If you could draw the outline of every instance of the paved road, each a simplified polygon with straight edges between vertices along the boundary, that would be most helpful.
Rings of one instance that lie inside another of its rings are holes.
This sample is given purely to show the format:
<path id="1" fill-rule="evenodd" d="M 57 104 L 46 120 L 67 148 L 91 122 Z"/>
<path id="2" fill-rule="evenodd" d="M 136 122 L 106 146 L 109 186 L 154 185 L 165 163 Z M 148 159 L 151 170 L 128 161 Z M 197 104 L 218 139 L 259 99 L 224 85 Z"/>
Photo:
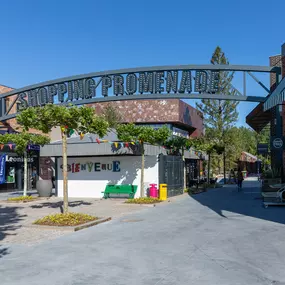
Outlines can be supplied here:
<path id="1" fill-rule="evenodd" d="M 101 285 L 130 284 L 143 285 L 198 284 L 225 285 L 246 284 L 257 285 L 285 284 L 285 208 L 280 207 L 262 208 L 255 182 L 245 182 L 244 192 L 238 194 L 235 187 L 229 187 L 213 190 L 191 197 L 183 195 L 174 202 L 145 209 L 138 213 L 66 236 L 29 248 L 17 246 L 7 248 L 0 260 L 0 285 L 23 285 L 58 284 L 63 285 L 96 284 Z"/>

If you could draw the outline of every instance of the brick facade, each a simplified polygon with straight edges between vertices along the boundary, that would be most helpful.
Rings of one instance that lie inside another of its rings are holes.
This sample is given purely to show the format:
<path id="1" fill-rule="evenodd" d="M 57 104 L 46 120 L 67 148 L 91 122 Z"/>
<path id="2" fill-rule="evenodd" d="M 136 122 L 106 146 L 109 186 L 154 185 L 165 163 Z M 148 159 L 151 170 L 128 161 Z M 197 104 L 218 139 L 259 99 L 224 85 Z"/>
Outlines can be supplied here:
<path id="1" fill-rule="evenodd" d="M 269 62 L 270 66 L 275 66 L 282 67 L 282 62 L 281 60 L 282 56 L 280 55 L 277 55 L 269 57 Z M 273 73 L 271 73 L 270 76 L 270 90 L 273 91 L 276 87 L 276 75 Z"/>
<path id="2" fill-rule="evenodd" d="M 21 129 L 18 123 L 17 122 L 16 118 L 14 118 L 4 122 L 0 122 L 0 128 L 4 128 L 11 131 L 21 131 Z M 0 94 L 2 94 L 13 90 L 13 88 L 2 85 L 0 85 Z M 16 97 L 18 95 L 14 95 L 9 97 L 5 99 L 6 105 L 6 107 L 7 109 Z M 15 103 L 11 110 L 11 113 L 16 113 L 17 111 L 17 107 Z M 29 132 L 37 134 L 40 134 L 41 132 L 37 130 L 31 128 Z"/>
<path id="3" fill-rule="evenodd" d="M 55 170 L 55 165 L 53 159 L 49 157 L 40 157 L 39 160 L 39 178 L 42 180 L 51 180 L 53 175 L 54 175 L 53 170 L 54 168 Z"/>
<path id="4" fill-rule="evenodd" d="M 11 120 L 4 122 L 0 122 L 0 126 L 3 128 L 4 127 L 10 130 L 15 130 L 18 126 L 15 119 L 11 119 Z M 8 92 L 13 90 L 13 88 L 2 85 L 0 85 L 0 94 Z M 15 98 L 15 95 L 8 98 L 7 97 L 5 101 L 6 105 L 6 109 L 10 104 Z M 16 112 L 16 107 L 15 105 L 12 109 L 12 112 Z"/>
<path id="5" fill-rule="evenodd" d="M 100 114 L 104 108 L 109 104 L 112 104 L 119 112 L 123 118 L 123 123 L 144 123 L 148 124 L 171 123 L 178 125 L 187 130 L 194 136 L 198 136 L 202 134 L 203 130 L 203 123 L 202 114 L 197 110 L 191 106 L 184 102 L 178 99 L 152 100 L 129 100 L 115 101 L 110 103 L 106 102 L 91 104 L 89 104 L 96 107 L 96 113 Z"/>
<path id="6" fill-rule="evenodd" d="M 281 105 L 278 105 L 270 110 L 271 114 L 271 120 L 270 124 L 271 134 L 271 141 L 276 137 L 283 138 L 284 142 L 285 132 L 285 104 Z M 285 157 L 284 144 L 282 149 L 276 149 L 273 147 L 271 147 L 271 159 L 273 167 L 283 167 L 283 181 L 285 177 Z M 281 55 L 271 56 L 270 59 L 270 66 L 276 66 L 281 67 L 282 77 L 283 79 L 285 76 L 285 44 L 283 44 L 281 50 Z M 270 79 L 270 87 L 271 93 L 276 87 L 276 78 L 274 74 L 271 74 Z"/>

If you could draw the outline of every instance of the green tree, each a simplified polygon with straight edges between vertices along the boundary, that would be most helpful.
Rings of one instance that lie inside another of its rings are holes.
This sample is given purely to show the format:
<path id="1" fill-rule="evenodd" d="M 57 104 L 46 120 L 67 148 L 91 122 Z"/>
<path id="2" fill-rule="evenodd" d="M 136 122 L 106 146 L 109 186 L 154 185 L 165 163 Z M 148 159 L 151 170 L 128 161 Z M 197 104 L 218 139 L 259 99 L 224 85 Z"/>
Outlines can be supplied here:
<path id="1" fill-rule="evenodd" d="M 23 196 L 27 196 L 27 192 L 28 172 L 27 170 L 28 166 L 27 158 L 29 150 L 28 151 L 28 146 L 31 145 L 40 145 L 42 146 L 49 143 L 50 142 L 50 138 L 46 136 L 40 135 L 30 134 L 32 133 L 21 132 L 23 133 L 9 134 L 5 134 L 0 136 L 0 144 L 11 144 L 11 143 L 15 144 L 15 152 L 19 155 L 24 157 L 24 183 Z"/>
<path id="2" fill-rule="evenodd" d="M 225 171 L 225 162 L 227 147 L 230 143 L 230 138 L 226 138 L 228 131 L 233 125 L 237 121 L 238 115 L 237 109 L 238 102 L 227 100 L 222 100 L 202 99 L 201 102 L 196 104 L 197 108 L 203 113 L 206 130 L 206 135 L 210 141 L 211 140 L 220 145 L 222 144 L 225 148 L 223 166 L 224 164 L 224 173 Z M 232 87 L 231 83 L 234 76 L 234 72 L 224 71 L 219 71 L 218 76 L 218 88 L 217 94 L 237 95 L 237 91 Z M 229 62 L 221 48 L 217 46 L 212 56 L 211 61 L 212 64 L 223 64 L 227 65 Z M 220 170 L 222 164 L 220 155 L 217 162 L 219 170 Z"/>
<path id="3" fill-rule="evenodd" d="M 192 144 L 196 150 L 202 151 L 206 153 L 207 153 L 208 157 L 207 177 L 207 181 L 208 183 L 210 182 L 211 162 L 211 156 L 215 153 L 219 155 L 223 153 L 225 149 L 223 144 L 219 144 L 205 137 L 200 137 L 202 138 L 196 138 L 192 140 Z"/>
<path id="4" fill-rule="evenodd" d="M 109 104 L 106 105 L 103 110 L 102 113 L 103 116 L 108 123 L 110 128 L 116 129 L 116 128 L 122 121 L 122 115 L 114 105 L 109 103 Z"/>
<path id="5" fill-rule="evenodd" d="M 64 204 L 63 209 L 64 213 L 68 213 L 68 185 L 67 162 L 67 138 L 68 134 L 75 131 L 82 134 L 91 133 L 97 134 L 101 137 L 106 135 L 109 126 L 106 120 L 102 117 L 96 116 L 92 107 L 82 106 L 83 107 L 67 106 L 48 104 L 43 107 L 30 107 L 22 111 L 17 117 L 18 123 L 27 131 L 31 128 L 39 130 L 44 133 L 49 133 L 55 127 L 60 127 L 61 129 L 63 155 L 63 200 Z"/>
<path id="6" fill-rule="evenodd" d="M 130 142 L 139 142 L 141 146 L 141 156 L 142 160 L 141 167 L 141 179 L 140 188 L 142 198 L 144 195 L 144 179 L 145 157 L 145 149 L 144 147 L 145 143 L 154 144 L 164 144 L 170 136 L 170 130 L 165 126 L 156 130 L 151 127 L 147 126 L 137 126 L 133 124 L 122 124 L 117 126 L 117 133 L 118 137 L 121 141 Z"/>
<path id="7" fill-rule="evenodd" d="M 183 157 L 184 156 L 184 152 L 185 150 L 190 148 L 191 146 L 191 142 L 189 139 L 182 137 L 174 136 L 169 139 L 166 143 L 165 141 L 165 145 L 166 147 L 171 149 L 172 154 L 179 155 L 180 153 Z"/>

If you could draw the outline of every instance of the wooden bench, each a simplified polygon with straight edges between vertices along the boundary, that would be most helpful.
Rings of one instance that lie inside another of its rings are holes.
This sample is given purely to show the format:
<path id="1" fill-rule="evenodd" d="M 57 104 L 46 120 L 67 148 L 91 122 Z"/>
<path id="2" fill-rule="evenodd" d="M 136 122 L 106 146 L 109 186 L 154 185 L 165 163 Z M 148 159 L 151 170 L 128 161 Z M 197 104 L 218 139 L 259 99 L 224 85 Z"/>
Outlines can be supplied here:
<path id="1" fill-rule="evenodd" d="M 129 198 L 134 198 L 138 186 L 136 185 L 127 184 L 123 185 L 106 185 L 105 191 L 103 192 L 104 194 L 103 198 L 108 199 L 106 198 L 110 198 L 110 194 L 128 194 L 129 196 Z"/>

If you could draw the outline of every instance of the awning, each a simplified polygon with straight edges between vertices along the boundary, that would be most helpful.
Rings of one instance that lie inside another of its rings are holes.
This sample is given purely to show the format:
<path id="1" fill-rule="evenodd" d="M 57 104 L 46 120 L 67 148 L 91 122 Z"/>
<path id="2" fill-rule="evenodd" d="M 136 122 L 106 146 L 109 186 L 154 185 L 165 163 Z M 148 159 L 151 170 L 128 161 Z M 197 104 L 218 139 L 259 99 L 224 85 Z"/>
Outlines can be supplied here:
<path id="1" fill-rule="evenodd" d="M 246 123 L 253 129 L 257 132 L 259 132 L 266 126 L 270 123 L 271 118 L 271 114 L 270 110 L 264 111 L 264 103 L 259 103 L 246 117 Z"/>

